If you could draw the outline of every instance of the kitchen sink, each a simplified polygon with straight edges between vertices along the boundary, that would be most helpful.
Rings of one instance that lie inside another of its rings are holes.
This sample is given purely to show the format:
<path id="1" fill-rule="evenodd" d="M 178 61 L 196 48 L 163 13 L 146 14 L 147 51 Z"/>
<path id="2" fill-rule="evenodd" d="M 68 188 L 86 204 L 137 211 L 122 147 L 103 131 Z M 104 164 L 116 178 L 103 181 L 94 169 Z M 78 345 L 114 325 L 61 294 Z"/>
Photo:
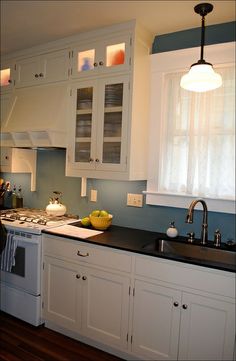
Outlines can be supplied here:
<path id="1" fill-rule="evenodd" d="M 194 244 L 186 243 L 179 241 L 174 241 L 162 239 L 156 239 L 156 240 L 146 244 L 143 246 L 143 250 L 148 252 L 159 253 L 168 255 L 172 255 L 194 259 L 234 265 L 236 264 L 236 252 L 232 251 L 228 251 L 223 249 L 212 248 L 205 246 Z"/>

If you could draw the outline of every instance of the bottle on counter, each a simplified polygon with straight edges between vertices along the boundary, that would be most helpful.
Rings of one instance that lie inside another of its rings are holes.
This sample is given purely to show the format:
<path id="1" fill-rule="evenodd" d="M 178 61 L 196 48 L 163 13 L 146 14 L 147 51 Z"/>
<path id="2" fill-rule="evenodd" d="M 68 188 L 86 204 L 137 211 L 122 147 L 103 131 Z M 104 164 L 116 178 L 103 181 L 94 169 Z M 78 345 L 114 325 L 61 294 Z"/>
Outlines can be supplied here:
<path id="1" fill-rule="evenodd" d="M 22 190 L 21 186 L 19 186 L 16 199 L 17 207 L 18 208 L 23 208 L 23 199 Z"/>
<path id="2" fill-rule="evenodd" d="M 12 199 L 12 208 L 17 208 L 17 196 L 16 189 L 16 185 L 14 185 L 13 188 L 11 197 Z"/>
<path id="3" fill-rule="evenodd" d="M 178 236 L 178 231 L 176 227 L 175 228 L 175 223 L 173 220 L 171 223 L 170 221 L 170 227 L 167 229 L 166 233 L 168 237 L 174 238 Z"/>

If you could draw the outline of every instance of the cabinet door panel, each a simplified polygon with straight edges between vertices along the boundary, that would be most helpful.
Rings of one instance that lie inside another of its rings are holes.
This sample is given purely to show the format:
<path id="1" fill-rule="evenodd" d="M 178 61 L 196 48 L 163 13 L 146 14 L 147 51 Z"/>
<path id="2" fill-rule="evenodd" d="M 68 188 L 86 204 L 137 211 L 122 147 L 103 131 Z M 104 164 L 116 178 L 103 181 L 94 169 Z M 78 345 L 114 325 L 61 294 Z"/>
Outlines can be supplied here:
<path id="1" fill-rule="evenodd" d="M 127 167 L 127 162 L 128 120 L 129 95 L 128 82 L 128 77 L 119 77 L 115 78 L 104 79 L 100 81 L 99 88 L 100 99 L 99 104 L 99 125 L 97 135 L 97 155 L 98 161 L 96 167 L 98 170 L 111 171 L 125 171 Z"/>
<path id="2" fill-rule="evenodd" d="M 43 79 L 39 77 L 40 70 L 41 72 L 40 65 L 40 57 L 31 57 L 33 58 L 22 59 L 24 60 L 17 61 L 16 66 L 17 75 L 16 80 L 16 87 L 22 87 L 36 84 L 40 84 L 42 80 Z"/>
<path id="3" fill-rule="evenodd" d="M 82 295 L 80 279 L 77 278 L 79 274 L 78 269 L 74 265 L 45 256 L 44 283 L 44 295 L 43 297 L 44 301 L 43 316 L 45 319 L 56 323 L 56 324 L 71 330 L 79 330 L 81 326 L 81 303 Z"/>
<path id="4" fill-rule="evenodd" d="M 179 360 L 232 360 L 235 336 L 235 305 L 217 300 L 196 295 L 188 294 L 184 293 L 183 299 L 182 303 L 187 306 L 187 309 L 183 309 L 181 315 L 180 343 L 179 354 Z"/>
<path id="5" fill-rule="evenodd" d="M 170 360 L 177 359 L 179 332 L 180 312 L 181 292 L 173 289 L 141 281 L 135 281 L 134 311 L 133 316 L 133 338 L 132 349 L 134 353 L 146 360 Z M 177 307 L 173 306 L 175 302 L 178 306 Z"/>
<path id="6" fill-rule="evenodd" d="M 98 270 L 87 269 L 86 274 L 87 278 L 84 282 L 83 295 L 83 331 L 87 336 L 110 345 L 118 346 L 123 348 L 127 348 L 127 339 L 126 339 L 128 328 L 129 291 L 129 278 L 120 276 Z"/>
<path id="7" fill-rule="evenodd" d="M 66 50 L 62 50 L 60 51 L 56 51 L 45 55 L 41 57 L 41 67 L 40 76 L 42 73 L 42 76 L 44 80 L 44 82 L 55 82 L 60 81 L 67 80 L 69 76 L 68 74 L 69 66 L 69 58 L 68 51 Z"/>
<path id="8" fill-rule="evenodd" d="M 0 75 L 1 73 L 0 80 L 0 92 L 3 93 L 10 92 L 12 89 L 14 85 L 14 74 L 15 76 L 14 67 L 14 62 L 12 61 L 8 61 L 10 62 L 1 62 L 1 70 Z"/>

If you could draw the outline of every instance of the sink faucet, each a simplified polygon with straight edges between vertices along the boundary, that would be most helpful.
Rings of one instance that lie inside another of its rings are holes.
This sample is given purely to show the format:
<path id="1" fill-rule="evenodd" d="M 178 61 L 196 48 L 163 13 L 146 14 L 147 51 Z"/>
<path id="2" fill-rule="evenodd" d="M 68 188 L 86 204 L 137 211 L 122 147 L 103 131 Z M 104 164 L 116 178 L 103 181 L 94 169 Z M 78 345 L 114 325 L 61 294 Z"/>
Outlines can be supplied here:
<path id="1" fill-rule="evenodd" d="M 193 217 L 194 209 L 197 203 L 201 203 L 203 207 L 203 218 L 202 227 L 201 238 L 201 242 L 204 246 L 207 243 L 208 239 L 208 225 L 207 221 L 208 217 L 208 211 L 207 206 L 205 201 L 201 199 L 197 199 L 197 200 L 192 201 L 189 207 L 188 212 L 186 218 L 186 223 L 193 223 Z"/>

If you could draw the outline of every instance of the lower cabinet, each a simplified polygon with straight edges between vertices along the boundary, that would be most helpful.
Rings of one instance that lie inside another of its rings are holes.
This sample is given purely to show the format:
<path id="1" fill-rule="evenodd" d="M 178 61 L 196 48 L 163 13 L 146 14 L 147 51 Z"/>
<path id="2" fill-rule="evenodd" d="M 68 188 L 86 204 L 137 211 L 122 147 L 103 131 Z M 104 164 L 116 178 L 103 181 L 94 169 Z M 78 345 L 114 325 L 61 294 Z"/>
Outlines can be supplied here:
<path id="1" fill-rule="evenodd" d="M 83 266 L 78 265 L 51 257 L 45 255 L 44 260 L 44 298 L 43 313 L 44 319 L 51 321 L 62 327 L 79 333 L 83 335 L 109 345 L 124 349 L 127 348 L 128 315 L 129 307 L 129 287 L 130 281 L 128 277 L 122 276 Z"/>
<path id="2" fill-rule="evenodd" d="M 178 353 L 178 341 L 180 318 L 180 307 L 174 307 L 175 302 L 178 306 L 181 302 L 181 292 L 167 287 L 163 287 L 147 282 L 136 280 L 135 285 L 134 305 L 133 318 L 132 343 L 132 351 L 137 355 L 146 360 L 150 359 L 157 360 L 176 360 Z"/>
<path id="3" fill-rule="evenodd" d="M 231 273 L 153 257 L 137 255 L 102 246 L 97 246 L 83 242 L 57 237 L 44 235 L 44 256 L 43 317 L 48 325 L 53 324 L 62 331 L 74 331 L 78 336 L 85 337 L 116 354 L 128 359 L 147 360 L 184 360 L 229 361 L 234 359 L 235 333 L 235 274 Z"/>
<path id="4" fill-rule="evenodd" d="M 158 285 L 143 281 L 136 280 L 135 285 L 134 310 L 133 317 L 133 336 L 132 351 L 143 359 L 164 360 L 232 360 L 235 330 L 235 304 L 218 300 L 209 296 L 205 297 Z"/>

